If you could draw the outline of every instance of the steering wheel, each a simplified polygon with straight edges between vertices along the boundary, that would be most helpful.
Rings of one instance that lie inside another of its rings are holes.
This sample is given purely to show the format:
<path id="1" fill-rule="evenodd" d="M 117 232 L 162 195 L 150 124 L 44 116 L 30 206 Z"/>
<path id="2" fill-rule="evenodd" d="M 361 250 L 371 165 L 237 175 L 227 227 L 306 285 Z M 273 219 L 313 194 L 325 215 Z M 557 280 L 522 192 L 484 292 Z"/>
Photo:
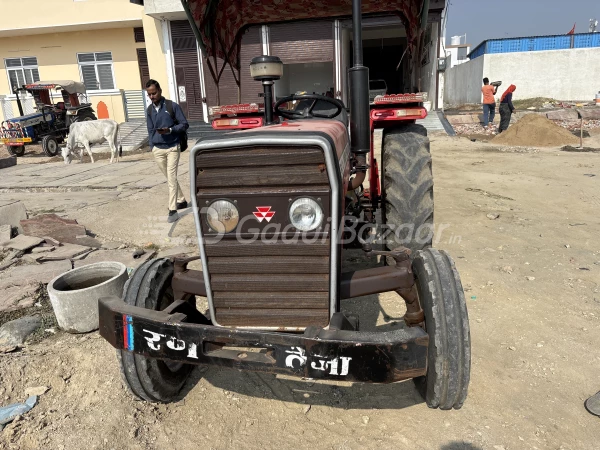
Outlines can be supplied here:
<path id="1" fill-rule="evenodd" d="M 275 113 L 278 115 L 291 120 L 298 119 L 316 118 L 331 119 L 340 114 L 344 108 L 344 106 L 342 102 L 336 99 L 316 94 L 304 94 L 300 95 L 293 95 L 280 99 L 274 106 Z M 281 105 L 295 100 L 299 101 L 306 100 L 313 100 L 313 101 L 310 107 L 295 111 L 283 110 L 279 109 Z M 334 106 L 336 109 L 335 113 L 323 114 L 313 112 L 313 110 L 319 101 L 323 101 L 329 103 Z"/>

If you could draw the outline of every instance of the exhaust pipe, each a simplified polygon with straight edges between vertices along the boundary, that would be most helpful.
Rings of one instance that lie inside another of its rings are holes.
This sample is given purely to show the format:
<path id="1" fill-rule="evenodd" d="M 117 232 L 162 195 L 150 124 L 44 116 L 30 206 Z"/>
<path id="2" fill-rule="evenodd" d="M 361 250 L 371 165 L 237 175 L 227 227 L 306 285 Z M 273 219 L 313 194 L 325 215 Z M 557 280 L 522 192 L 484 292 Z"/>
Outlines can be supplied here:
<path id="1" fill-rule="evenodd" d="M 349 77 L 351 93 L 351 119 L 350 123 L 351 145 L 351 151 L 357 155 L 364 155 L 370 152 L 370 142 L 369 93 L 368 89 L 369 83 L 369 69 L 363 65 L 362 30 L 362 21 L 361 0 L 352 0 L 353 22 L 353 56 L 354 62 L 353 67 L 349 69 Z"/>

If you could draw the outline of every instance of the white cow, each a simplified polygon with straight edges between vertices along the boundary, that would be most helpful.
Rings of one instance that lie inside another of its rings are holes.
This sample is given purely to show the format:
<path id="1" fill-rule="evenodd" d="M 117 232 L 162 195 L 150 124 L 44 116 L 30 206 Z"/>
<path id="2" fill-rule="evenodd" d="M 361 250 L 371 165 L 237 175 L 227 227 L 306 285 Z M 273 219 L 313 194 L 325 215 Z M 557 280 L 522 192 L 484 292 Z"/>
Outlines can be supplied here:
<path id="1" fill-rule="evenodd" d="M 102 119 L 98 120 L 94 120 L 75 122 L 70 125 L 66 146 L 62 150 L 62 155 L 66 164 L 70 164 L 77 146 L 83 146 L 90 157 L 93 164 L 95 162 L 89 145 L 101 143 L 105 140 L 107 141 L 111 150 L 111 156 L 110 163 L 112 164 L 115 158 L 119 163 L 119 153 L 117 150 L 117 139 L 119 128 L 117 121 L 109 119 Z M 83 149 L 79 149 L 79 158 L 81 163 L 83 156 Z"/>

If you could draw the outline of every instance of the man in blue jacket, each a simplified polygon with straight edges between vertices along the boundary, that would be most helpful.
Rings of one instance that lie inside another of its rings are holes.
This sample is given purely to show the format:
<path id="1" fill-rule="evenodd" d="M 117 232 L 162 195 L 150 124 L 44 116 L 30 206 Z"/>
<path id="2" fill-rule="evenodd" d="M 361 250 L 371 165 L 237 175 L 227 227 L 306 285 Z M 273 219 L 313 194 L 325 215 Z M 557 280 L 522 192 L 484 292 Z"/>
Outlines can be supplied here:
<path id="1" fill-rule="evenodd" d="M 172 223 L 180 219 L 177 210 L 187 208 L 188 205 L 177 179 L 177 173 L 180 154 L 180 145 L 181 135 L 188 129 L 189 125 L 180 106 L 176 103 L 165 99 L 162 95 L 160 84 L 155 80 L 150 79 L 146 84 L 146 91 L 153 104 L 148 107 L 147 126 L 149 137 L 149 146 L 160 169 L 167 178 L 169 193 L 169 200 L 168 205 L 169 209 L 168 222 Z"/>

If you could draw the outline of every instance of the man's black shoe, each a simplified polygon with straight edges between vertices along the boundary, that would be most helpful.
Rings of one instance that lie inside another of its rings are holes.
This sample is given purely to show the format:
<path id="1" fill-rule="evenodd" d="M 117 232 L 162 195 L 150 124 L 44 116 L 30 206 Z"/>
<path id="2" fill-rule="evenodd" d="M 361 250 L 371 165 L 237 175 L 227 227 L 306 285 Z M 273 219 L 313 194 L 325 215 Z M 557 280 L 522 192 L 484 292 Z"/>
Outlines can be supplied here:
<path id="1" fill-rule="evenodd" d="M 176 204 L 177 210 L 184 209 L 188 207 L 188 205 L 187 201 L 182 201 L 184 202 L 178 203 Z"/>
<path id="2" fill-rule="evenodd" d="M 173 223 L 177 221 L 180 218 L 178 212 L 175 210 L 170 210 L 169 213 L 167 221 L 169 223 Z"/>

